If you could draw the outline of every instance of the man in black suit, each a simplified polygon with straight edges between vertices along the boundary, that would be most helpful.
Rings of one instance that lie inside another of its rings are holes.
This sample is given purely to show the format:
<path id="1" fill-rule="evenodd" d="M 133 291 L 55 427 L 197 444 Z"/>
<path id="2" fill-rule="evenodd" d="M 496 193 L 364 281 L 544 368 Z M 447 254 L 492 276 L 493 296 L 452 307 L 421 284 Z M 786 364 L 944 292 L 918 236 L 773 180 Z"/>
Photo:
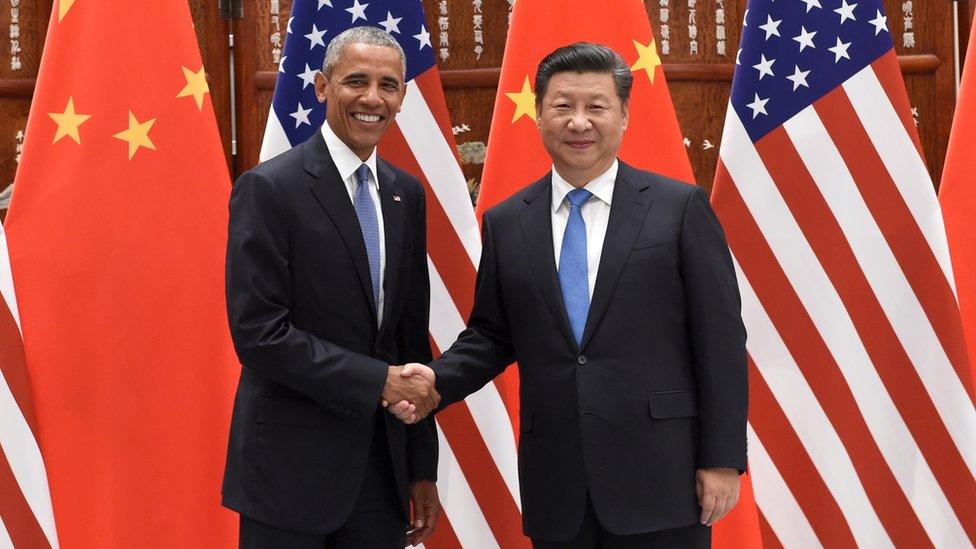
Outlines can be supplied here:
<path id="1" fill-rule="evenodd" d="M 440 398 L 428 382 L 419 377 L 403 378 L 392 364 L 431 360 L 428 336 L 429 286 L 425 244 L 425 211 L 423 190 L 417 179 L 376 157 L 375 146 L 399 109 L 405 93 L 405 57 L 398 43 L 381 30 L 358 26 L 339 35 L 328 45 L 323 71 L 316 76 L 315 87 L 319 101 L 327 103 L 327 121 L 311 139 L 241 175 L 231 194 L 226 281 L 228 314 L 234 344 L 243 367 L 235 401 L 223 491 L 223 505 L 239 512 L 241 547 L 398 548 L 423 541 L 432 531 L 440 509 L 436 490 L 437 440 L 433 418 L 408 427 L 382 411 L 381 402 L 410 399 L 423 417 Z M 410 503 L 414 514 L 413 531 L 407 532 Z"/>
<path id="2" fill-rule="evenodd" d="M 536 77 L 536 103 L 541 136 L 554 165 L 550 173 L 484 214 L 483 249 L 473 312 L 457 342 L 428 368 L 411 364 L 402 374 L 420 374 L 435 382 L 446 406 L 477 390 L 517 360 L 521 386 L 519 464 L 524 530 L 537 547 L 709 547 L 710 525 L 727 513 L 737 501 L 740 474 L 746 467 L 747 384 L 745 338 L 734 271 L 724 234 L 701 188 L 630 167 L 616 158 L 628 118 L 627 103 L 633 75 L 621 57 L 605 46 L 578 43 L 555 50 L 540 63 Z M 399 402 L 390 408 L 403 419 L 412 420 L 409 403 Z"/>

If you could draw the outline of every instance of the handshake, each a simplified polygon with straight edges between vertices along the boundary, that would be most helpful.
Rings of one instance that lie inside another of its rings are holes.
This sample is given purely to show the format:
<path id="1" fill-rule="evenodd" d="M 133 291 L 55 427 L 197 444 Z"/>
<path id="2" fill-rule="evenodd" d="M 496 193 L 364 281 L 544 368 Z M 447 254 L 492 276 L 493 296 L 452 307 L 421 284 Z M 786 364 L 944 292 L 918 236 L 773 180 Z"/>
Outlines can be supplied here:
<path id="1" fill-rule="evenodd" d="M 413 424 L 427 417 L 438 405 L 440 401 L 440 394 L 435 390 L 436 376 L 433 370 L 424 364 L 412 363 L 404 366 L 389 366 L 387 379 L 381 395 L 382 404 L 391 413 L 406 424 Z"/>

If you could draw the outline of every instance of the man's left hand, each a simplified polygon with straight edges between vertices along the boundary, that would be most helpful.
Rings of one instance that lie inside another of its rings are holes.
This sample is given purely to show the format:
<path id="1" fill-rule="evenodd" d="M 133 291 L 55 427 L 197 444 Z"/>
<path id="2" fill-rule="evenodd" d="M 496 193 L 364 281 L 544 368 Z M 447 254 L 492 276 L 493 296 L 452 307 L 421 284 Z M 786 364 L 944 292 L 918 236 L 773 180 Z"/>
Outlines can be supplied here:
<path id="1" fill-rule="evenodd" d="M 737 503 L 739 494 L 740 482 L 738 470 L 730 468 L 702 468 L 696 472 L 696 492 L 701 512 L 701 523 L 710 526 L 725 516 Z"/>
<path id="2" fill-rule="evenodd" d="M 410 496 L 413 519 L 406 540 L 408 545 L 413 546 L 423 543 L 434 531 L 441 508 L 436 486 L 433 481 L 425 480 L 411 482 L 410 489 Z"/>

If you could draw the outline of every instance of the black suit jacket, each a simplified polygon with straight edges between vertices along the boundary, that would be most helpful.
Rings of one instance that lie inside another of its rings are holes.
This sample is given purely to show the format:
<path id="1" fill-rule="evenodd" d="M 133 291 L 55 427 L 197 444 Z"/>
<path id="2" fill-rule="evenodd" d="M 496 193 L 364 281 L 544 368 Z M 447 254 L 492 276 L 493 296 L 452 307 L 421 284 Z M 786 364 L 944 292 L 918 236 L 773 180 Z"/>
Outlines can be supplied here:
<path id="1" fill-rule="evenodd" d="M 466 331 L 433 365 L 444 406 L 476 391 L 516 359 L 519 363 L 521 400 L 519 462 L 524 531 L 528 536 L 549 540 L 568 540 L 578 531 L 588 492 L 601 523 L 613 533 L 625 535 L 691 525 L 698 520 L 694 474 L 698 467 L 746 468 L 747 379 L 745 341 L 736 279 L 724 235 L 702 189 L 632 168 L 620 162 L 600 265 L 581 347 L 573 337 L 562 300 L 553 253 L 551 222 L 551 174 L 486 212 L 483 221 L 483 250 L 476 288 L 475 305 Z"/>
<path id="2" fill-rule="evenodd" d="M 243 368 L 235 401 L 223 490 L 223 505 L 258 520 L 288 530 L 326 533 L 337 529 L 350 515 L 363 477 L 377 413 L 382 414 L 406 520 L 409 480 L 436 479 L 437 441 L 432 419 L 407 428 L 378 406 L 389 365 L 431 359 L 428 335 L 429 285 L 425 245 L 425 207 L 422 187 L 415 178 L 379 159 L 377 168 L 385 229 L 385 301 L 382 323 L 378 330 L 365 245 L 354 207 L 319 131 L 308 141 L 240 176 L 231 195 L 226 278 L 227 307 L 232 337 Z"/>

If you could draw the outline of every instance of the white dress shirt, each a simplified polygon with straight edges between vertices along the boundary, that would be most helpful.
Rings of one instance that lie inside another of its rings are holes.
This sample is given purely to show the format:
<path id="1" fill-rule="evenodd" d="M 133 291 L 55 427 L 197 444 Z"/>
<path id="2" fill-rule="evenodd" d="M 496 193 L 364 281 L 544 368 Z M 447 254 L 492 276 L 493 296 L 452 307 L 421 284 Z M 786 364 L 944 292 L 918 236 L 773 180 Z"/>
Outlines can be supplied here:
<path id="1" fill-rule="evenodd" d="M 369 178 L 369 194 L 374 204 L 378 220 L 380 255 L 380 286 L 378 294 L 377 313 L 377 323 L 380 323 L 383 315 L 385 295 L 384 288 L 386 256 L 384 222 L 381 202 L 379 194 L 379 184 L 376 169 L 376 151 L 375 146 L 368 159 L 364 161 L 345 143 L 334 133 L 326 120 L 321 127 L 321 131 L 330 154 L 345 185 L 351 201 L 354 206 L 354 199 L 358 183 L 355 173 L 364 162 L 368 166 Z"/>
<path id="2" fill-rule="evenodd" d="M 586 231 L 588 284 L 590 299 L 592 299 L 611 208 L 611 204 L 619 162 L 615 159 L 609 169 L 589 182 L 583 187 L 594 195 L 581 207 L 581 214 L 585 224 Z M 553 166 L 552 171 L 552 228 L 555 263 L 558 270 L 563 237 L 569 217 L 570 207 L 566 195 L 575 188 L 561 176 Z"/>

